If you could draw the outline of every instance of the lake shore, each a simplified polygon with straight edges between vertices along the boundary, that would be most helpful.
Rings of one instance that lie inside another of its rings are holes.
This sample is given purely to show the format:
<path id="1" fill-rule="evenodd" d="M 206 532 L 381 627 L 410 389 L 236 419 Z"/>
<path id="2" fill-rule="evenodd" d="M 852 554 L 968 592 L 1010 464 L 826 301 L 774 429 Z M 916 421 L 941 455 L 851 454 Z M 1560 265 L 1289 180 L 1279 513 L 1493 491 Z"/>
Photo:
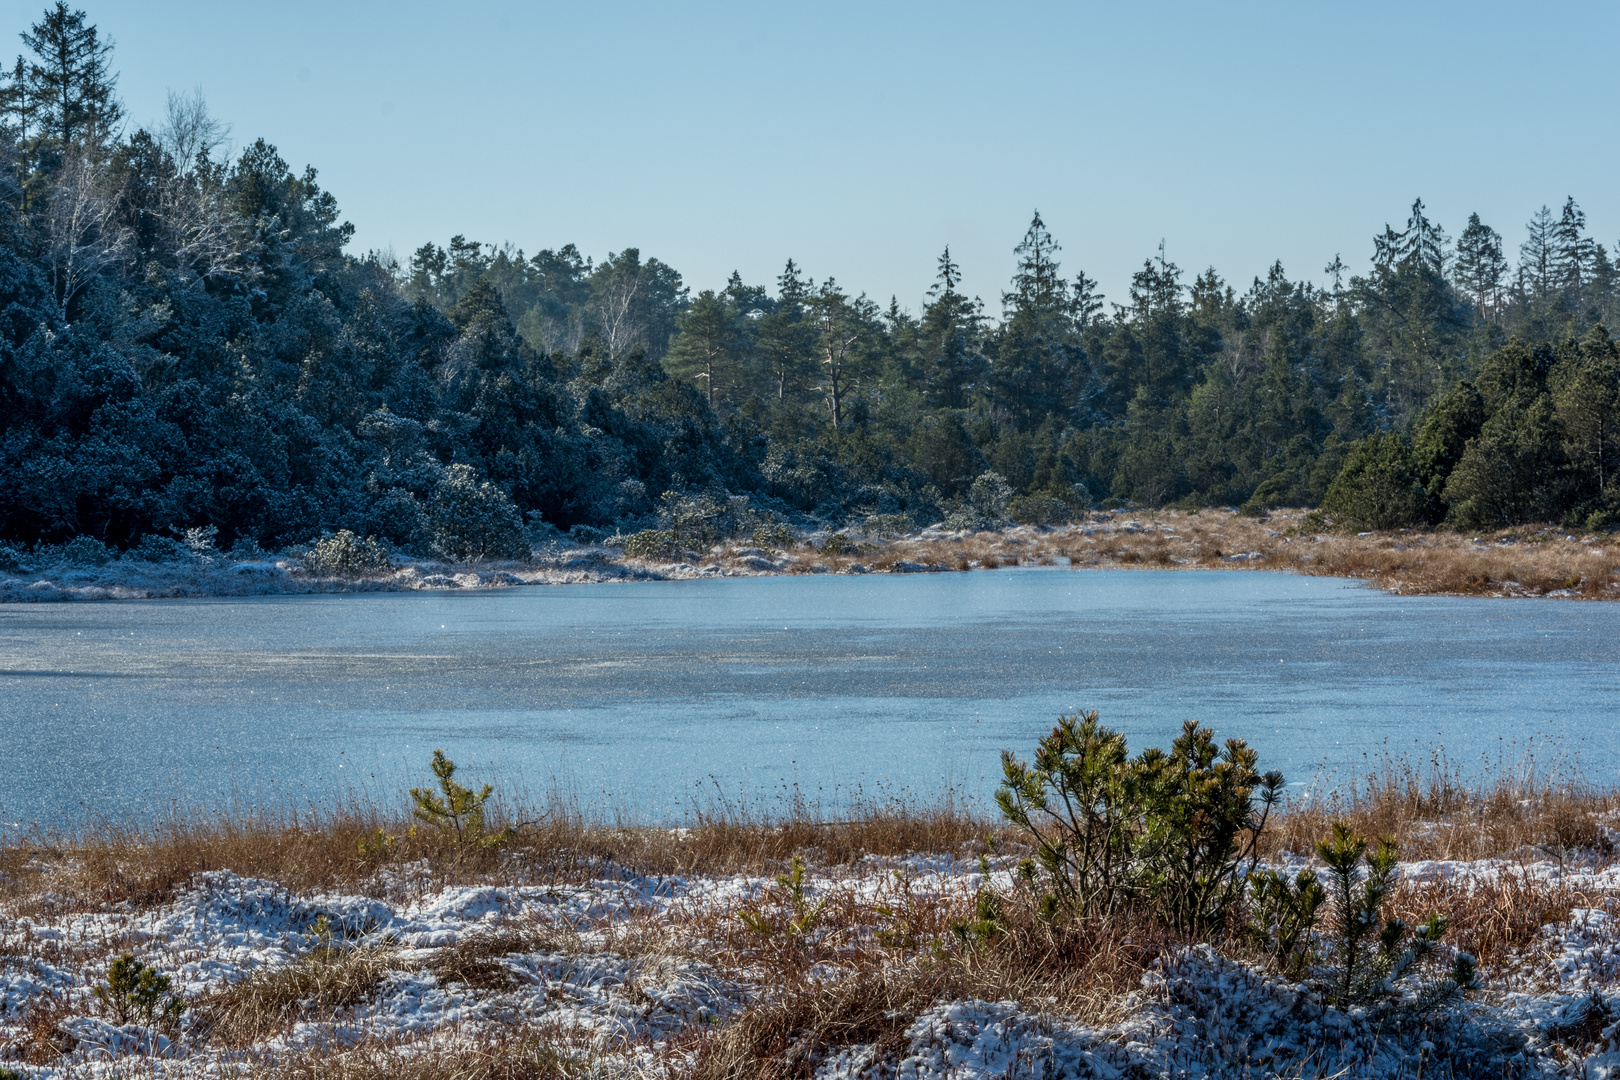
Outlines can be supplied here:
<path id="1" fill-rule="evenodd" d="M 1042 1062 L 1075 1076 L 1321 1075 L 1380 1077 L 1405 1074 L 1607 1076 L 1620 1065 L 1619 799 L 1584 787 L 1455 789 L 1445 778 L 1392 771 L 1332 808 L 1284 814 L 1263 851 L 1267 864 L 1294 872 L 1331 816 L 1396 839 L 1403 854 L 1393 908 L 1412 923 L 1435 910 L 1449 917 L 1446 941 L 1478 958 L 1483 988 L 1458 1009 L 1407 1030 L 1329 1002 L 1314 979 L 1283 979 L 1237 937 L 1201 944 L 1139 920 L 1060 928 L 1022 920 L 1015 864 L 1028 854 L 1016 832 L 953 807 L 872 806 L 833 821 L 711 813 L 679 828 L 620 826 L 582 820 L 562 805 L 538 811 L 503 852 L 465 849 L 399 812 L 363 807 L 272 820 L 204 815 L 149 828 L 7 838 L 0 849 L 0 1068 L 15 1076 L 117 1075 L 388 1078 L 550 1076 L 687 1077 L 912 1075 L 927 1080 L 1037 1075 Z M 171 1021 L 124 1014 L 106 991 L 113 961 L 125 954 L 167 978 L 186 1009 Z M 959 930 L 978 916 L 986 889 L 1002 897 L 1005 934 L 981 941 Z"/>
<path id="2" fill-rule="evenodd" d="M 1305 511 L 1274 511 L 1259 519 L 1223 509 L 1195 512 L 1095 513 L 1082 523 L 951 532 L 935 528 L 900 536 L 865 536 L 856 531 L 814 534 L 778 548 L 729 543 L 668 558 L 628 558 L 621 547 L 551 542 L 539 547 L 529 561 L 465 564 L 396 556 L 387 571 L 350 576 L 315 574 L 295 555 L 265 555 L 242 559 L 214 551 L 181 561 L 154 563 L 122 558 L 94 566 L 43 563 L 26 571 L 0 572 L 0 602 L 133 599 L 458 589 L 771 575 L 948 572 L 1023 566 L 1098 568 L 1266 570 L 1357 579 L 1399 595 L 1538 597 L 1595 600 L 1620 600 L 1620 545 L 1613 537 L 1545 526 L 1523 526 L 1484 535 L 1405 530 L 1348 535 L 1317 530 Z"/>

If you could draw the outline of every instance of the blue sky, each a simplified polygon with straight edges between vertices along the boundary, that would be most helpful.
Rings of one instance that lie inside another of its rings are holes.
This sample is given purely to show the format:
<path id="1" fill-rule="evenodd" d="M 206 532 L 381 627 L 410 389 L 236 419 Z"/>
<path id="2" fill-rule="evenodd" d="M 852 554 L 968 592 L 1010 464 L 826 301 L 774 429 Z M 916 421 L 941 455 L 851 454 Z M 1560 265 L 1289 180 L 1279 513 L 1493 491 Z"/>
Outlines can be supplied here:
<path id="1" fill-rule="evenodd" d="M 917 309 L 946 243 L 992 311 L 1012 269 L 1014 247 L 1036 206 L 1062 245 L 1065 272 L 1086 269 L 1113 300 L 1160 241 L 1189 275 L 1211 263 L 1240 288 L 1279 257 L 1293 276 L 1316 280 L 1336 252 L 1360 270 L 1384 221 L 1400 225 L 1417 194 L 1453 236 L 1475 210 L 1516 248 L 1530 213 L 1574 194 L 1597 237 L 1612 248 L 1620 234 L 1615 60 L 1620 4 L 855 4 L 773 5 L 247 3 L 107 0 L 85 5 L 92 20 L 116 40 L 121 90 L 133 122 L 158 119 L 167 91 L 200 87 L 239 143 L 263 135 L 297 168 L 311 162 L 356 227 L 356 248 L 391 247 L 400 255 L 453 234 L 536 249 L 573 242 L 594 256 L 633 245 L 678 267 L 693 288 L 718 287 L 735 267 L 751 282 L 772 281 L 789 255 L 814 275 Z M 6 0 L 15 31 L 36 19 L 44 3 Z"/>

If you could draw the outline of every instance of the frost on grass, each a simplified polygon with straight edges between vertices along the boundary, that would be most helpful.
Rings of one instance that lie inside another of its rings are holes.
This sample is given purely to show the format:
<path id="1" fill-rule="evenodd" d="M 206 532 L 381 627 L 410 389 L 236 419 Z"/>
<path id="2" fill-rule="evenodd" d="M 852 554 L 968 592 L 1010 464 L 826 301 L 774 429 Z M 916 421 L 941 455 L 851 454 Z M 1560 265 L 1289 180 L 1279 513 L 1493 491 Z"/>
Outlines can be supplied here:
<path id="1" fill-rule="evenodd" d="M 0 542 L 0 602 L 451 589 L 792 574 L 912 573 L 1024 567 L 1272 570 L 1363 579 L 1395 593 L 1620 599 L 1620 570 L 1608 539 L 1588 534 L 1578 544 L 1562 530 L 1527 526 L 1502 532 L 1493 543 L 1473 543 L 1458 534 L 1401 531 L 1350 535 L 1316 532 L 1317 522 L 1301 511 L 1277 511 L 1260 520 L 1221 510 L 1190 512 L 1164 510 L 1135 520 L 1118 513 L 1094 513 L 1072 524 L 928 527 L 870 519 L 838 531 L 797 532 L 781 524 L 755 530 L 746 540 L 721 539 L 710 530 L 654 530 L 587 540 L 537 535 L 527 553 L 508 539 L 441 545 L 427 555 L 380 551 L 365 538 L 339 533 L 275 555 L 247 547 L 220 552 L 205 530 L 191 530 L 181 540 L 150 536 L 138 548 L 120 554 L 87 537 L 29 552 Z"/>
<path id="2" fill-rule="evenodd" d="M 198 874 L 162 904 L 144 907 L 43 893 L 12 898 L 0 918 L 0 1066 L 27 1075 L 219 1075 L 223 1066 L 256 1073 L 328 1053 L 408 1065 L 520 1043 L 524 1054 L 560 1055 L 601 1076 L 704 1076 L 706 1047 L 785 995 L 858 977 L 858 955 L 890 964 L 890 975 L 926 972 L 930 951 L 951 945 L 894 945 L 896 919 L 920 927 L 929 909 L 962 910 L 983 887 L 1014 888 L 1009 860 L 986 865 L 936 856 L 877 859 L 788 876 L 793 886 L 749 876 L 650 877 L 610 865 L 572 883 L 437 885 L 425 863 L 390 866 L 355 893 L 295 893 L 278 884 L 221 871 Z M 1486 970 L 1486 993 L 1460 1009 L 1406 1027 L 1358 1008 L 1336 1009 L 1316 993 L 1206 946 L 1168 946 L 1101 1024 L 1062 1014 L 1054 999 L 1002 1000 L 941 996 L 884 1019 L 890 1035 L 842 1038 L 830 1027 L 808 1056 L 792 1057 L 804 1033 L 790 1031 L 749 1074 L 911 1078 L 1096 1077 L 1520 1075 L 1620 1076 L 1620 942 L 1610 898 L 1620 891 L 1616 870 L 1478 863 L 1420 863 L 1421 873 L 1467 885 L 1507 871 L 1567 879 L 1595 904 L 1554 914 L 1518 960 Z M 119 1022 L 94 991 L 126 952 L 168 976 L 187 1008 L 174 1025 Z M 797 936 L 780 930 L 797 904 L 819 912 Z"/>

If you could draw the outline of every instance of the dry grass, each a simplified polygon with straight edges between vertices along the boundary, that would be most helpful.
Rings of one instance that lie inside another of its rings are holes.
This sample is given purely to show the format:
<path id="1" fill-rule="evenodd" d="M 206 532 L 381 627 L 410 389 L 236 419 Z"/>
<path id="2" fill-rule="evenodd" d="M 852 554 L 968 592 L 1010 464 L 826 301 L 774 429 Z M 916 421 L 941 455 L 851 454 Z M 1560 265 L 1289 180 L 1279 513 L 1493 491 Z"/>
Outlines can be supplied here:
<path id="1" fill-rule="evenodd" d="M 1620 790 L 1592 785 L 1571 768 L 1539 769 L 1533 756 L 1511 764 L 1497 762 L 1482 775 L 1469 776 L 1438 753 L 1421 765 L 1409 758 L 1381 757 L 1365 776 L 1312 801 L 1295 800 L 1269 827 L 1261 849 L 1271 855 L 1282 851 L 1308 854 L 1317 840 L 1330 834 L 1333 821 L 1344 821 L 1363 836 L 1391 838 L 1398 846 L 1403 858 L 1468 860 L 1507 856 L 1528 860 L 1611 859 L 1616 853 L 1602 826 L 1620 811 Z"/>
<path id="2" fill-rule="evenodd" d="M 516 807 L 507 818 L 525 821 L 509 849 L 499 852 L 459 847 L 431 828 L 415 824 L 403 810 L 354 803 L 281 815 L 266 813 L 242 817 L 178 814 L 149 826 L 96 824 L 77 834 L 49 831 L 0 847 L 0 899 L 26 905 L 48 891 L 55 904 L 147 906 L 162 903 L 199 873 L 222 870 L 273 881 L 299 893 L 333 888 L 398 900 L 399 878 L 387 883 L 382 871 L 426 864 L 427 873 L 408 878 L 418 895 L 448 886 L 489 880 L 492 874 L 511 884 L 546 884 L 590 879 L 610 863 L 648 874 L 776 873 L 796 854 L 808 855 L 821 865 L 840 865 L 871 855 L 900 855 L 914 851 L 961 852 L 996 830 L 950 796 L 927 806 L 884 802 L 854 805 L 827 819 L 805 804 L 791 807 L 784 816 L 771 816 L 746 807 L 721 805 L 698 810 L 687 828 L 607 825 L 556 799 L 543 809 Z"/>
<path id="3" fill-rule="evenodd" d="M 388 975 L 402 967 L 387 949 L 326 947 L 312 950 L 296 964 L 259 974 L 227 987 L 196 1006 L 201 1027 L 215 1045 L 231 1048 L 245 1048 L 288 1031 L 298 1020 L 312 1017 L 326 1019 L 372 999 Z"/>
<path id="4" fill-rule="evenodd" d="M 851 572 L 855 565 L 869 571 L 888 571 L 904 562 L 947 572 L 1024 565 L 1068 565 L 1078 568 L 1138 567 L 1143 568 L 1261 569 L 1363 579 L 1390 591 L 1407 595 L 1558 596 L 1585 599 L 1620 599 L 1620 547 L 1610 535 L 1532 524 L 1483 534 L 1406 530 L 1350 535 L 1329 531 L 1303 510 L 1277 510 L 1256 518 L 1223 509 L 1094 513 L 1083 523 L 1052 528 L 1028 526 L 956 535 L 859 540 L 834 553 L 801 544 L 783 551 L 793 559 L 782 572 L 795 574 Z M 751 573 L 746 557 L 720 546 L 698 561 L 735 572 Z"/>
<path id="5" fill-rule="evenodd" d="M 464 985 L 471 989 L 499 991 L 513 988 L 519 982 L 511 969 L 501 962 L 502 958 L 515 954 L 564 951 L 572 944 L 558 931 L 530 925 L 504 924 L 460 940 L 454 945 L 440 951 L 433 964 L 433 969 L 441 983 Z"/>
<path id="6" fill-rule="evenodd" d="M 254 1063 L 249 1075 L 266 1080 L 570 1080 L 602 1074 L 601 1064 L 616 1057 L 623 1065 L 630 1047 L 607 1048 L 576 1029 L 535 1025 L 515 1025 L 465 1036 L 411 1041 L 368 1040 L 353 1046 L 337 1048 L 323 1046 L 281 1054 Z"/>

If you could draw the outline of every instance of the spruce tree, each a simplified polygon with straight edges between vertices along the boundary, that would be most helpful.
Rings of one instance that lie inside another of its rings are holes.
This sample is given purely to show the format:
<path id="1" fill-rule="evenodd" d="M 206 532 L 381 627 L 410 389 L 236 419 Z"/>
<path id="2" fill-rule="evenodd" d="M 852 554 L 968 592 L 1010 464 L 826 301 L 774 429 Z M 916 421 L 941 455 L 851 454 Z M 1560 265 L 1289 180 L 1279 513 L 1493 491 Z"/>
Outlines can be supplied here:
<path id="1" fill-rule="evenodd" d="M 982 318 L 977 302 L 956 291 L 961 269 L 952 259 L 947 245 L 938 262 L 938 278 L 929 291 L 929 302 L 924 310 L 919 331 L 923 349 L 924 382 L 929 403 L 950 408 L 960 408 L 966 405 L 968 396 L 983 377 L 986 363 L 979 349 L 979 325 Z"/>
<path id="2" fill-rule="evenodd" d="M 63 0 L 59 0 L 21 38 L 36 59 L 25 64 L 19 57 L 14 108 L 25 133 L 54 146 L 58 151 L 81 143 L 102 149 L 115 138 L 124 110 L 115 93 L 117 76 L 108 66 L 114 42 L 101 39 L 95 26 L 86 22 L 86 12 L 71 10 Z"/>
<path id="3" fill-rule="evenodd" d="M 1473 213 L 1457 242 L 1454 272 L 1457 281 L 1479 310 L 1482 318 L 1490 320 L 1499 316 L 1499 300 L 1502 281 L 1507 271 L 1507 263 L 1502 252 L 1502 238 L 1495 230 L 1481 222 L 1479 214 Z"/>
<path id="4" fill-rule="evenodd" d="M 1518 271 L 1518 288 L 1528 299 L 1539 300 L 1547 297 L 1554 287 L 1556 272 L 1557 226 L 1548 207 L 1544 205 L 1532 217 L 1526 226 L 1527 236 L 1520 248 Z"/>
<path id="5" fill-rule="evenodd" d="M 1585 284 L 1593 277 L 1596 243 L 1585 235 L 1586 216 L 1570 196 L 1563 207 L 1559 221 L 1552 229 L 1552 276 L 1557 288 L 1561 290 L 1571 302 L 1578 304 Z"/>

